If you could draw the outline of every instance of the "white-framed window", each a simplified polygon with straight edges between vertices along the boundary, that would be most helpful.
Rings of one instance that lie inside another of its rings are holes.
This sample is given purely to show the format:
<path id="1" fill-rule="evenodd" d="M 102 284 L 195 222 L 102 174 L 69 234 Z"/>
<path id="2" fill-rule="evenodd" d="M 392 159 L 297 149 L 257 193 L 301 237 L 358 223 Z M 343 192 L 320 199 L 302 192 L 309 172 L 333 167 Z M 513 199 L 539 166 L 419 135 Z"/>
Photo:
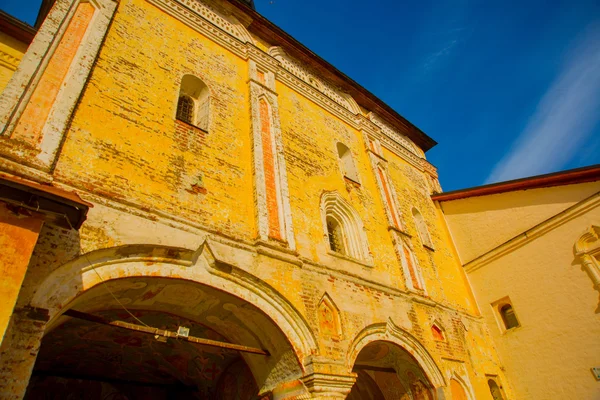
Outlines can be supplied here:
<path id="1" fill-rule="evenodd" d="M 368 248 L 364 226 L 358 214 L 347 201 L 336 192 L 325 192 L 321 199 L 321 210 L 325 235 L 329 250 L 335 253 L 347 256 L 361 261 L 370 262 L 371 258 Z"/>
<path id="2" fill-rule="evenodd" d="M 197 77 L 193 75 L 185 74 L 182 79 L 177 102 L 176 119 L 177 119 L 197 127 L 205 131 L 208 131 L 210 109 L 210 93 L 207 85 Z"/>
<path id="3" fill-rule="evenodd" d="M 501 330 L 504 332 L 506 332 L 510 330 L 521 326 L 513 305 L 509 297 L 507 296 L 491 304 Z"/>

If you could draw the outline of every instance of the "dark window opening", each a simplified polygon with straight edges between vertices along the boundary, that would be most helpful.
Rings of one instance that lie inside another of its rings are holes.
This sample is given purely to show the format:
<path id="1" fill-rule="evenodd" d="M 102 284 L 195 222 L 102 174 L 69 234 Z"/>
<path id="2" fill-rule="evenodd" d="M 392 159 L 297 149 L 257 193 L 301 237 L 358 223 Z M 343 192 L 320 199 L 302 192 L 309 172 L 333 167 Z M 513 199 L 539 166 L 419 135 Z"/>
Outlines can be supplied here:
<path id="1" fill-rule="evenodd" d="M 517 318 L 512 306 L 509 304 L 504 304 L 500 309 L 500 313 L 505 326 L 507 330 L 518 327 L 519 325 Z"/>
<path id="2" fill-rule="evenodd" d="M 193 124 L 194 104 L 194 100 L 188 96 L 180 96 L 178 102 L 176 118 L 189 124 Z"/>
<path id="3" fill-rule="evenodd" d="M 330 247 L 331 250 L 342 254 L 346 254 L 345 248 L 343 240 L 343 234 L 342 229 L 339 223 L 334 219 L 328 216 L 327 221 L 328 238 Z"/>

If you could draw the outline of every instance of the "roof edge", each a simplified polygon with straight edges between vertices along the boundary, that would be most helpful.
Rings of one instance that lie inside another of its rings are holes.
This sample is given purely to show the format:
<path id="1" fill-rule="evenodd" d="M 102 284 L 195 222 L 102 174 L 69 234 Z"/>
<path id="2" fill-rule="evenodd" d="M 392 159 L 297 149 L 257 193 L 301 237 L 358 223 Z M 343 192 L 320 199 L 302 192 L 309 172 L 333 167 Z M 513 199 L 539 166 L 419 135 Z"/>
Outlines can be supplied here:
<path id="1" fill-rule="evenodd" d="M 24 22 L 1 10 L 0 11 L 0 31 L 18 40 L 27 44 L 31 43 L 34 37 L 37 32 L 37 29 Z"/>
<path id="2" fill-rule="evenodd" d="M 430 197 L 435 201 L 448 201 L 472 197 L 496 194 L 520 190 L 524 190 L 566 185 L 580 183 L 590 182 L 600 180 L 600 164 L 590 166 L 547 174 L 496 183 L 452 191 L 433 195 Z"/>
<path id="3" fill-rule="evenodd" d="M 301 55 L 316 62 L 320 68 L 330 72 L 338 80 L 343 81 L 348 87 L 343 89 L 350 89 L 351 93 L 359 105 L 369 109 L 379 114 L 384 118 L 397 127 L 401 127 L 408 137 L 412 140 L 425 152 L 426 152 L 438 144 L 436 141 L 401 115 L 391 107 L 372 93 L 324 59 L 312 51 L 290 35 L 256 11 L 240 1 L 229 1 L 232 5 L 246 13 L 253 19 L 247 28 L 252 32 L 260 36 L 266 31 L 270 32 L 270 37 L 280 42 L 286 51 L 291 49 L 291 55 Z"/>

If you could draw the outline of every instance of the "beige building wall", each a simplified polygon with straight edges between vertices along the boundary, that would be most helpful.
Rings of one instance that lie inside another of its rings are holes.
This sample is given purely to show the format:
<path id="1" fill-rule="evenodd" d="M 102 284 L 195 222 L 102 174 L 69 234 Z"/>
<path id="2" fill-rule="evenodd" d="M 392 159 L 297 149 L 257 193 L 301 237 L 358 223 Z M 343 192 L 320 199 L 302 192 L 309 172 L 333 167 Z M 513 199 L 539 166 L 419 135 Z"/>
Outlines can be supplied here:
<path id="1" fill-rule="evenodd" d="M 441 206 L 462 262 L 467 263 L 484 253 L 500 245 L 513 237 L 538 224 L 600 190 L 600 181 L 586 183 L 508 192 L 491 195 L 474 197 L 442 202 Z M 482 236 L 481 232 L 487 233 Z"/>
<path id="2" fill-rule="evenodd" d="M 465 267 L 483 316 L 488 326 L 517 399 L 600 399 L 600 381 L 596 380 L 590 368 L 600 366 L 600 330 L 599 297 L 591 278 L 579 257 L 575 255 L 575 243 L 590 226 L 600 224 L 600 201 L 599 182 L 493 195 L 442 203 L 451 232 L 461 255 L 472 258 L 500 241 L 508 243 L 497 246 L 474 262 L 466 263 Z M 517 316 L 520 326 L 506 331 L 496 306 L 497 301 L 508 298 Z M 540 224 L 523 235 L 515 227 Z M 579 203 L 572 205 L 577 197 L 586 198 Z M 506 206 L 501 206 L 500 199 L 507 199 Z M 480 243 L 475 242 L 476 237 L 481 238 Z M 536 203 L 525 207 L 527 202 Z"/>

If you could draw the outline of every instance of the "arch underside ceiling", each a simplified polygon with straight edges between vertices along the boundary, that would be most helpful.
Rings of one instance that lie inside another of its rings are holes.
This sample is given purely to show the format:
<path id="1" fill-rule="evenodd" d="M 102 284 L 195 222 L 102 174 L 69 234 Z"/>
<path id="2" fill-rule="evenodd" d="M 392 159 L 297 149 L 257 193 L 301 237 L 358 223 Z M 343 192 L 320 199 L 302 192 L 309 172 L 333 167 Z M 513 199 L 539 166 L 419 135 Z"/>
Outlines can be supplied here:
<path id="1" fill-rule="evenodd" d="M 265 349 L 273 355 L 266 360 L 257 355 L 243 355 L 261 390 L 271 390 L 283 380 L 297 379 L 305 373 L 306 357 L 320 353 L 315 336 L 300 313 L 280 294 L 264 282 L 237 267 L 226 258 L 220 244 L 207 240 L 195 251 L 147 245 L 129 246 L 92 252 L 57 269 L 40 285 L 30 305 L 49 310 L 51 318 L 47 332 L 48 337 L 70 322 L 61 313 L 70 308 L 87 313 L 119 312 L 127 318 L 121 304 L 134 313 L 160 313 L 173 316 L 208 329 L 232 343 Z M 372 342 L 384 340 L 393 343 L 409 352 L 415 365 L 420 366 L 434 387 L 445 386 L 441 373 L 424 347 L 408 333 L 389 322 L 385 324 L 377 324 L 365 329 L 356 337 L 347 352 L 347 368 L 351 371 L 358 353 Z"/>
<path id="2" fill-rule="evenodd" d="M 267 284 L 231 264 L 223 262 L 218 249 L 218 245 L 207 240 L 195 251 L 150 245 L 136 245 L 95 251 L 66 264 L 54 271 L 39 287 L 31 303 L 35 307 L 49 310 L 50 318 L 49 326 L 50 330 L 64 322 L 65 317 L 60 315 L 69 308 L 87 312 L 121 307 L 106 289 L 114 286 L 115 295 L 127 308 L 171 313 L 206 326 L 237 344 L 267 349 L 272 355 L 264 362 L 253 355 L 244 356 L 261 389 L 267 390 L 284 378 L 296 378 L 302 375 L 304 358 L 316 352 L 316 342 L 312 332 L 302 317 L 287 300 Z"/>
<path id="3" fill-rule="evenodd" d="M 242 345 L 267 350 L 271 356 L 265 356 L 197 345 L 171 339 L 166 343 L 159 342 L 149 335 L 74 319 L 64 315 L 54 320 L 43 341 L 52 343 L 41 354 L 41 360 L 47 360 L 38 368 L 45 369 L 51 367 L 60 371 L 66 365 L 71 367 L 75 361 L 82 369 L 87 358 L 73 356 L 70 361 L 67 352 L 60 357 L 53 356 L 62 343 L 68 345 L 69 349 L 78 348 L 80 353 L 96 355 L 109 362 L 95 364 L 106 366 L 100 371 L 90 371 L 91 375 L 145 382 L 144 374 L 135 372 L 137 366 L 150 366 L 148 370 L 154 382 L 169 384 L 180 382 L 187 386 L 197 385 L 200 391 L 214 389 L 220 375 L 228 366 L 241 358 L 248 366 L 260 388 L 267 390 L 273 386 L 273 376 L 280 378 L 284 375 L 291 380 L 299 378 L 302 374 L 301 367 L 293 349 L 282 332 L 267 316 L 254 306 L 228 293 L 200 284 L 171 278 L 149 277 L 134 277 L 112 280 L 89 289 L 69 304 L 67 308 L 121 321 L 175 331 L 180 326 L 188 327 L 192 336 Z M 109 360 L 123 360 L 116 364 Z"/>

